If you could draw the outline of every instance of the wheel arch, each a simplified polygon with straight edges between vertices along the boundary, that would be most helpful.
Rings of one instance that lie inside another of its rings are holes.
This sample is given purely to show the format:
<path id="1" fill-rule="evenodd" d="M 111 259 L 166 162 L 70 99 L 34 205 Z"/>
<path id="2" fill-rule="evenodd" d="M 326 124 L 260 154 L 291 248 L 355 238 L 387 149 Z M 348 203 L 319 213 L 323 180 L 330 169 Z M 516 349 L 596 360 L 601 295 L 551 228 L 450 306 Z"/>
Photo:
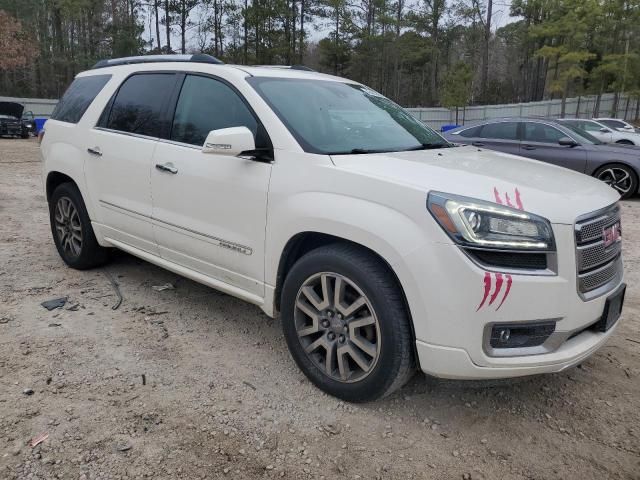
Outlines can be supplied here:
<path id="1" fill-rule="evenodd" d="M 58 186 L 64 183 L 73 183 L 79 189 L 77 182 L 73 178 L 66 174 L 58 171 L 50 171 L 47 175 L 45 184 L 46 192 L 46 196 L 47 202 L 49 202 L 53 193 Z"/>
<path id="2" fill-rule="evenodd" d="M 407 296 L 399 277 L 396 271 L 388 260 L 374 250 L 362 244 L 346 238 L 330 234 L 314 231 L 304 231 L 294 235 L 287 241 L 280 257 L 278 266 L 274 296 L 274 313 L 280 311 L 282 289 L 286 276 L 298 259 L 313 250 L 323 246 L 338 243 L 348 244 L 353 245 L 367 252 L 375 257 L 381 262 L 391 275 L 399 290 L 405 307 L 410 319 L 411 338 L 415 349 L 416 334 L 414 328 L 413 317 Z M 414 351 L 416 360 L 417 361 L 417 352 Z"/>
<path id="3" fill-rule="evenodd" d="M 629 168 L 632 172 L 634 174 L 637 186 L 636 193 L 640 192 L 640 168 L 635 166 L 630 162 L 623 160 L 611 160 L 604 163 L 596 165 L 591 169 L 590 176 L 595 177 L 596 173 L 601 170 L 609 167 L 622 166 Z"/>

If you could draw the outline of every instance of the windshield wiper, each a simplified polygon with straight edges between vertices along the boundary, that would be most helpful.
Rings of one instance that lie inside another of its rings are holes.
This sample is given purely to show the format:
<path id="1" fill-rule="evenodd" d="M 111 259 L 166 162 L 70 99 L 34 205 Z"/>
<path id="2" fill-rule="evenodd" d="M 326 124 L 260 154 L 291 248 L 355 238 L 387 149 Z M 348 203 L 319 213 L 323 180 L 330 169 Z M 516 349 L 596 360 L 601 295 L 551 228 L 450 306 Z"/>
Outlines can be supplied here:
<path id="1" fill-rule="evenodd" d="M 407 151 L 423 150 L 434 149 L 447 148 L 451 147 L 451 144 L 442 142 L 434 142 L 430 143 L 425 143 L 416 147 L 414 147 L 404 150 Z"/>

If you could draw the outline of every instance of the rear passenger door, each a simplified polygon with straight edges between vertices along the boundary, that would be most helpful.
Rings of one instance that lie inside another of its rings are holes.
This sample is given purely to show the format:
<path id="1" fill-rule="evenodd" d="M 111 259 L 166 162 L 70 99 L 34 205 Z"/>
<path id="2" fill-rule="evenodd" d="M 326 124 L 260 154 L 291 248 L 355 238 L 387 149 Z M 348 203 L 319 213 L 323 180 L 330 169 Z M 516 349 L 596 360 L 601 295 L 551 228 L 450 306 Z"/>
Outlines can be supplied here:
<path id="1" fill-rule="evenodd" d="M 204 141 L 211 130 L 233 127 L 245 126 L 254 133 L 256 147 L 269 149 L 271 144 L 255 114 L 236 90 L 220 78 L 200 74 L 180 75 L 183 80 L 175 106 L 175 113 L 170 131 L 165 140 L 160 141 L 154 154 L 151 178 L 155 235 L 163 258 L 250 293 L 258 304 L 264 296 L 264 254 L 267 196 L 272 164 L 244 158 L 201 152 Z"/>
<path id="2" fill-rule="evenodd" d="M 477 137 L 472 143 L 472 145 L 511 154 L 518 155 L 520 150 L 520 143 L 518 131 L 518 122 L 510 121 L 504 121 L 502 122 L 495 122 L 486 124 L 481 127 L 476 135 Z"/>
<path id="3" fill-rule="evenodd" d="M 153 233 L 150 175 L 152 156 L 160 136 L 167 130 L 166 112 L 168 100 L 175 88 L 177 75 L 170 73 L 136 73 L 125 80 L 107 105 L 96 126 L 88 134 L 85 173 L 93 203 L 96 207 L 99 225 L 107 239 L 122 243 L 154 254 L 158 253 Z"/>
<path id="4" fill-rule="evenodd" d="M 569 135 L 556 128 L 551 125 L 539 122 L 524 122 L 523 141 L 521 147 L 521 155 L 525 157 L 542 161 L 585 173 L 587 155 L 585 150 L 581 145 L 571 146 L 564 146 L 559 144 L 560 139 Z"/>

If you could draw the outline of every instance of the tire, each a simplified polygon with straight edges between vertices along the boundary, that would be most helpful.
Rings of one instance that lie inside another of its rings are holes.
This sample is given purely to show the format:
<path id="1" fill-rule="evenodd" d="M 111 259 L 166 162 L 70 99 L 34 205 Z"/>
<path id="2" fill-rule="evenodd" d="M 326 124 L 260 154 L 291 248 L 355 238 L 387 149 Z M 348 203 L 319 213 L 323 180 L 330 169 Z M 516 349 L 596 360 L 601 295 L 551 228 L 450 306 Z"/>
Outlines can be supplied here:
<path id="1" fill-rule="evenodd" d="M 632 141 L 628 140 L 620 140 L 616 142 L 616 144 L 623 145 L 635 145 Z"/>
<path id="2" fill-rule="evenodd" d="M 638 176 L 634 169 L 625 164 L 613 163 L 601 167 L 594 173 L 594 177 L 605 182 L 617 191 L 620 195 L 622 199 L 628 199 L 637 193 L 638 189 Z"/>
<path id="3" fill-rule="evenodd" d="M 325 392 L 346 401 L 355 402 L 371 401 L 387 396 L 404 385 L 416 371 L 414 344 L 410 318 L 401 290 L 393 274 L 381 260 L 371 253 L 355 245 L 336 243 L 317 248 L 306 254 L 295 263 L 284 281 L 281 303 L 282 327 L 291 355 L 299 367 L 312 383 Z M 334 301 L 336 289 L 341 292 L 339 306 Z M 316 326 L 310 314 L 318 314 Z M 350 311 L 359 303 L 361 308 Z M 331 350 L 331 362 L 326 361 Z M 343 288 L 337 287 L 339 281 Z"/>
<path id="4" fill-rule="evenodd" d="M 72 183 L 63 183 L 55 189 L 49 202 L 50 222 L 53 239 L 59 254 L 68 266 L 80 270 L 89 269 L 103 265 L 108 259 L 108 249 L 101 247 L 97 242 L 86 207 L 77 186 Z"/>

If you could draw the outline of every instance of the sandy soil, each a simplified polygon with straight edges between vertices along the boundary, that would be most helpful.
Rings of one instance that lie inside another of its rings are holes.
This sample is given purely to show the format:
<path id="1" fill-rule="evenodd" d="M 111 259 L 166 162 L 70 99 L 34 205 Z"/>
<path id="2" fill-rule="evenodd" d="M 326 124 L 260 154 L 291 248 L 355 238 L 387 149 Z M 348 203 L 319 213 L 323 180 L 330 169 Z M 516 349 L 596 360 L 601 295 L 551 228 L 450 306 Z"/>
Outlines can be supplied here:
<path id="1" fill-rule="evenodd" d="M 503 382 L 446 382 L 417 375 L 408 386 L 386 400 L 354 407 L 322 394 L 305 379 L 290 358 L 278 324 L 256 308 L 122 253 L 105 268 L 85 273 L 64 266 L 51 241 L 36 141 L 0 139 L 0 405 L 0 479 L 251 478 L 376 479 L 640 479 L 640 268 L 640 200 L 623 203 L 623 219 L 628 290 L 623 322 L 607 345 L 580 367 L 564 373 Z M 65 308 L 48 312 L 39 303 L 59 296 L 69 296 Z M 115 278 L 125 298 L 121 307 L 112 311 L 116 298 L 106 275 Z M 34 448 L 28 445 L 31 439 L 45 432 L 49 438 Z M 154 291 L 152 285 L 175 284 L 174 290 Z"/>

